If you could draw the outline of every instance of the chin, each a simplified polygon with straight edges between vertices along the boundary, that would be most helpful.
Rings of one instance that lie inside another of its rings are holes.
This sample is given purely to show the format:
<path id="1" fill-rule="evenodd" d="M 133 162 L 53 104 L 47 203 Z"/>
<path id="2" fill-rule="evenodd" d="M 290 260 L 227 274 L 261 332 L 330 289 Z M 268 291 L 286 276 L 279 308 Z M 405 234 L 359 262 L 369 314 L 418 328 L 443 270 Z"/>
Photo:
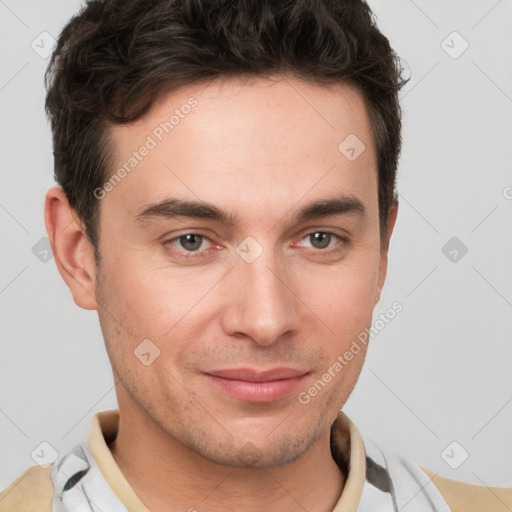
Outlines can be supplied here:
<path id="1" fill-rule="evenodd" d="M 274 430 L 267 435 L 261 429 L 255 434 L 239 429 L 236 436 L 232 436 L 223 430 L 222 435 L 223 440 L 211 441 L 206 444 L 196 442 L 189 437 L 187 445 L 202 457 L 214 463 L 229 467 L 264 468 L 283 466 L 290 464 L 302 456 L 320 439 L 322 432 L 318 426 L 313 427 L 313 430 L 303 434 L 297 430 L 297 423 L 289 424 L 281 423 L 282 431 L 278 436 Z M 289 431 L 293 427 L 293 432 Z"/>
<path id="2" fill-rule="evenodd" d="M 303 442 L 295 443 L 291 440 L 277 444 L 268 442 L 265 446 L 259 447 L 250 441 L 243 443 L 239 448 L 231 447 L 209 453 L 203 453 L 202 456 L 218 464 L 231 467 L 248 468 L 265 468 L 283 466 L 287 465 L 293 462 L 306 452 L 311 443 Z"/>

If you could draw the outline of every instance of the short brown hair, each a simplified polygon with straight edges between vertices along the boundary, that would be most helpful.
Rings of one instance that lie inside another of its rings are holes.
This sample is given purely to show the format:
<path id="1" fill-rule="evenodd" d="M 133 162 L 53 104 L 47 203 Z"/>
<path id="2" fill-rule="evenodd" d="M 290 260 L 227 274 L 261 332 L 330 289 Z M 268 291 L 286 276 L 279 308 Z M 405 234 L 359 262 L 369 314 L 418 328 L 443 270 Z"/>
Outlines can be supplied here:
<path id="1" fill-rule="evenodd" d="M 268 76 L 272 74 L 287 73 L 317 84 L 351 83 L 361 91 L 366 103 L 376 144 L 378 172 L 378 195 L 381 241 L 386 242 L 386 226 L 389 209 L 396 200 L 395 186 L 397 165 L 401 147 L 401 113 L 397 94 L 404 83 L 400 61 L 390 46 L 388 39 L 377 28 L 372 11 L 362 0 L 89 0 L 79 13 L 71 19 L 62 30 L 45 76 L 47 90 L 46 110 L 51 122 L 54 151 L 54 175 L 82 222 L 99 262 L 98 241 L 99 201 L 93 192 L 107 180 L 111 169 L 109 126 L 136 121 L 146 114 L 160 96 L 182 86 L 220 77 L 239 76 Z"/>

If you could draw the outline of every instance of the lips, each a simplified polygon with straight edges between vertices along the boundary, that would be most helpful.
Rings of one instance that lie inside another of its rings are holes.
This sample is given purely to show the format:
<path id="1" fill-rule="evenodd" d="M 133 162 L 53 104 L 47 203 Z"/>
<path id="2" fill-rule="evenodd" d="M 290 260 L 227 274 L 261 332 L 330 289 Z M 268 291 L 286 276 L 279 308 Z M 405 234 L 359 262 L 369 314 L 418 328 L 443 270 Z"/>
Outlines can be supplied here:
<path id="1" fill-rule="evenodd" d="M 251 402 L 274 402 L 285 398 L 300 387 L 306 379 L 308 372 L 303 370 L 288 368 L 277 368 L 266 370 L 259 370 L 247 368 L 238 368 L 236 369 L 225 369 L 206 372 L 203 374 L 210 384 L 227 394 L 240 400 Z"/>

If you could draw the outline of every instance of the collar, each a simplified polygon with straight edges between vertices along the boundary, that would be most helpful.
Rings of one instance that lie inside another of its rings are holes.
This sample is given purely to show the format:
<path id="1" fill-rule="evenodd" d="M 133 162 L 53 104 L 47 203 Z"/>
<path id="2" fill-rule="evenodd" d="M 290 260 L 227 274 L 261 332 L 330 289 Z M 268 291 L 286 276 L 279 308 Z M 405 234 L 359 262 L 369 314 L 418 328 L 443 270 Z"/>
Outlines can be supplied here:
<path id="1" fill-rule="evenodd" d="M 365 481 L 366 465 L 363 441 L 356 427 L 341 410 L 331 428 L 331 450 L 334 459 L 347 476 L 342 494 L 332 512 L 351 512 L 357 510 Z M 150 512 L 135 493 L 121 471 L 110 451 L 108 443 L 114 440 L 117 435 L 119 427 L 119 409 L 113 409 L 96 413 L 91 422 L 87 440 L 90 449 L 104 477 L 115 494 L 125 507 L 131 512 Z"/>

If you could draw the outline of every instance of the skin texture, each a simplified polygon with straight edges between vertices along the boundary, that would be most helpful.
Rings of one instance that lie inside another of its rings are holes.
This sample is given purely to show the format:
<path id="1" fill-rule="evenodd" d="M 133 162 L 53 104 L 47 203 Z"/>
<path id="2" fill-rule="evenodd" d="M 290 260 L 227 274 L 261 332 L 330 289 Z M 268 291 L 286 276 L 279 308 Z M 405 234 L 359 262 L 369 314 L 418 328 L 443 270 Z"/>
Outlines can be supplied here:
<path id="1" fill-rule="evenodd" d="M 225 79 L 182 88 L 163 97 L 143 120 L 111 129 L 117 171 L 161 124 L 192 97 L 198 104 L 173 127 L 142 160 L 100 200 L 99 264 L 96 268 L 91 247 L 59 186 L 47 191 L 44 217 L 58 268 L 79 307 L 97 310 L 114 376 L 121 417 L 118 437 L 110 446 L 113 456 L 140 499 L 154 512 L 167 509 L 169 503 L 182 510 L 331 510 L 340 496 L 346 477 L 332 459 L 329 443 L 330 427 L 355 386 L 365 358 L 365 347 L 307 404 L 299 403 L 298 393 L 311 387 L 348 348 L 359 333 L 369 326 L 387 271 L 387 247 L 380 246 L 375 148 L 362 94 L 347 85 L 321 86 L 282 76 L 269 79 Z M 248 368 L 261 371 L 280 367 L 294 368 L 306 373 L 298 388 L 285 397 L 261 403 L 237 398 L 211 384 L 205 372 L 231 368 Z M 232 226 L 208 219 L 155 217 L 142 222 L 134 219 L 147 205 L 170 197 L 210 203 L 237 216 L 240 223 Z M 354 212 L 296 222 L 295 213 L 308 203 L 342 195 L 356 197 L 365 208 L 364 216 Z M 367 148 L 352 162 L 337 147 L 349 134 L 355 134 Z M 249 264 L 236 251 L 247 236 L 256 240 L 263 252 Z M 143 364 L 133 353 L 145 338 L 161 351 L 150 365 Z M 192 233 L 206 235 L 194 257 L 186 259 L 193 251 L 175 238 Z M 334 233 L 325 249 L 309 235 L 320 232 Z M 390 211 L 387 233 L 390 238 L 397 213 L 396 204 Z"/>

